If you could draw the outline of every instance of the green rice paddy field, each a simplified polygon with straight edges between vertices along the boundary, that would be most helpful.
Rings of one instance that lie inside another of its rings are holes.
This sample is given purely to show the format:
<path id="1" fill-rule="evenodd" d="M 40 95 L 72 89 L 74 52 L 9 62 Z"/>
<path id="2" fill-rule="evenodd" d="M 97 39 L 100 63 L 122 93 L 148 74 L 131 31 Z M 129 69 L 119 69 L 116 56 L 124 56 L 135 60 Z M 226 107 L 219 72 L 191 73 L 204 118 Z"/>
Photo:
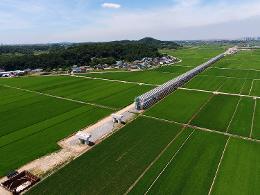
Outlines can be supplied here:
<path id="1" fill-rule="evenodd" d="M 212 46 L 208 47 L 204 46 L 206 47 L 195 47 L 185 48 L 177 50 L 163 50 L 160 52 L 170 55 L 174 56 L 182 60 L 183 61 L 179 64 L 177 65 L 183 66 L 187 66 L 194 67 L 199 65 L 213 57 L 218 55 L 226 50 L 226 48 L 222 47 L 216 47 Z M 165 68 L 167 67 L 163 67 L 163 69 Z M 170 71 L 170 66 L 169 69 Z"/>
<path id="2" fill-rule="evenodd" d="M 260 160 L 256 155 L 260 150 L 259 143 L 212 132 L 202 131 L 192 128 L 185 128 L 179 125 L 173 123 L 147 117 L 140 117 L 125 127 L 91 150 L 49 177 L 30 190 L 27 194 L 125 194 L 208 194 L 210 190 L 215 194 L 229 194 L 229 192 L 243 194 L 252 194 L 249 192 L 258 192 L 259 178 L 259 166 Z M 228 180 L 228 175 L 235 178 L 235 183 Z M 232 184 L 230 185 L 226 184 L 226 180 Z"/>
<path id="3" fill-rule="evenodd" d="M 195 78 L 185 86 L 187 88 L 198 89 L 228 93 L 247 95 L 254 96 L 260 96 L 260 50 L 254 50 L 252 51 L 241 51 L 237 54 L 233 56 L 227 56 L 223 59 L 218 62 L 210 68 Z"/>
<path id="4" fill-rule="evenodd" d="M 43 180 L 26 194 L 155 194 L 249 194 L 259 194 L 260 176 L 260 160 L 259 156 L 260 148 L 260 101 L 258 93 L 258 71 L 252 69 L 257 69 L 258 51 L 244 51 L 238 54 L 224 59 L 200 75 L 191 80 L 187 85 L 168 96 L 141 114 L 134 120 L 89 151 Z M 210 48 L 184 49 L 177 52 L 179 57 L 184 59 L 180 66 L 173 66 L 151 71 L 86 74 L 88 76 L 115 80 L 137 82 L 137 83 L 124 83 L 116 81 L 60 76 L 62 77 L 46 77 L 0 80 L 1 100 L 0 105 L 1 119 L 10 122 L 0 128 L 0 156 L 4 155 L 8 158 L 1 161 L 2 171 L 19 166 L 32 159 L 57 149 L 57 140 L 74 132 L 82 126 L 86 126 L 122 107 L 132 102 L 135 96 L 149 90 L 154 86 L 140 85 L 138 83 L 148 83 L 154 85 L 160 84 L 179 74 L 193 66 L 198 65 L 207 59 L 220 53 L 223 49 Z M 10 153 L 16 150 L 21 162 L 15 162 L 15 158 Z M 36 140 L 46 136 L 51 140 L 46 145 L 42 138 L 38 144 Z M 45 94 L 47 94 L 71 99 L 58 99 Z M 31 108 L 37 117 L 30 117 Z M 43 104 L 53 107 L 50 112 Z M 12 123 L 12 118 L 18 118 L 17 123 Z M 246 57 L 251 65 L 246 66 Z M 11 160 L 14 160 L 13 166 L 9 166 Z M 33 143 L 37 147 L 30 147 Z M 21 91 L 25 89 L 33 91 Z M 42 114 L 38 114 L 40 109 Z"/>
<path id="5" fill-rule="evenodd" d="M 89 79 L 85 78 L 81 78 L 66 76 L 46 76 L 44 77 L 29 77 L 9 79 L 4 79 L 0 80 L 0 86 L 16 87 L 24 89 L 31 90 L 61 97 L 82 101 L 89 103 L 101 105 L 110 107 L 116 109 L 121 108 L 133 102 L 134 98 L 139 94 L 141 94 L 151 89 L 151 86 L 140 86 L 136 84 L 115 82 Z"/>
<path id="6" fill-rule="evenodd" d="M 100 78 L 114 80 L 126 81 L 131 82 L 144 83 L 153 85 L 157 85 L 162 84 L 178 76 L 178 73 L 163 73 L 155 71 L 131 71 L 133 72 L 128 71 L 126 72 L 118 72 L 120 73 L 115 72 L 95 73 L 83 74 L 82 76 L 90 77 L 95 78 Z M 187 70 L 187 68 L 179 67 L 176 66 L 175 69 L 179 69 L 176 71 L 183 71 Z"/>
<path id="7" fill-rule="evenodd" d="M 161 52 L 180 58 L 182 62 L 172 66 L 166 66 L 158 68 L 154 70 L 147 71 L 129 72 L 121 72 L 93 73 L 85 74 L 86 77 L 100 78 L 116 80 L 135 82 L 142 83 L 152 84 L 157 85 L 162 84 L 167 81 L 174 78 L 179 75 L 186 72 L 196 66 L 202 63 L 224 51 L 225 50 L 221 48 L 212 47 L 208 48 L 189 48 L 178 50 L 162 50 Z"/>
<path id="8" fill-rule="evenodd" d="M 105 81 L 98 81 L 85 79 L 57 76 L 59 77 L 32 77 L 12 79 L 0 79 L 0 119 L 2 123 L 0 127 L 0 175 L 2 176 L 11 170 L 15 169 L 41 156 L 59 149 L 58 141 L 87 126 L 94 123 L 112 113 L 116 110 L 133 102 L 134 97 L 145 92 L 150 87 L 130 84 L 117 83 Z M 70 98 L 69 100 L 65 99 L 61 99 L 58 97 Z M 50 94 L 56 97 L 48 96 Z M 37 93 L 42 92 L 42 94 Z"/>
<path id="9" fill-rule="evenodd" d="M 201 74 L 196 77 L 190 82 L 184 86 L 185 88 L 196 89 L 211 91 L 216 91 L 226 93 L 238 94 L 254 96 L 260 96 L 260 52 L 257 50 L 253 51 L 242 51 L 233 56 L 228 56 L 223 59 Z M 180 58 L 184 61 L 176 65 L 162 67 L 154 70 L 133 72 L 91 73 L 82 76 L 107 79 L 149 84 L 154 85 L 159 85 L 181 74 L 202 63 L 224 51 L 222 48 L 216 48 L 192 48 L 174 51 L 161 51 Z"/>
<path id="10" fill-rule="evenodd" d="M 144 117 L 140 117 L 135 121 L 118 132 L 104 142 L 97 146 L 90 152 L 82 156 L 69 165 L 45 180 L 36 187 L 31 190 L 28 194 L 44 194 L 48 193 L 55 194 L 62 192 L 66 194 L 122 194 L 126 192 L 133 194 L 143 194 L 149 190 L 149 194 L 167 194 L 170 192 L 176 194 L 182 193 L 189 194 L 192 192 L 196 194 L 206 194 L 209 189 L 216 171 L 218 163 L 227 140 L 225 136 L 189 129 L 181 130 L 180 126 L 165 122 Z M 161 134 L 160 140 L 153 134 Z M 90 165 L 94 169 L 87 170 Z M 162 172 L 158 180 L 156 177 Z M 85 177 L 90 179 L 81 179 Z M 157 157 L 158 161 L 154 161 Z M 165 166 L 170 162 L 169 166 Z M 81 169 L 77 168 L 81 165 Z M 110 151 L 108 154 L 107 149 Z"/>
<path id="11" fill-rule="evenodd" d="M 52 175 L 28 192 L 28 194 L 80 194 L 204 194 L 259 194 L 260 176 L 259 159 L 260 145 L 260 100 L 254 98 L 257 94 L 258 72 L 254 70 L 241 70 L 241 68 L 246 69 L 246 65 L 237 66 L 232 63 L 228 64 L 230 72 L 225 68 L 222 74 L 218 67 L 230 61 L 238 64 L 241 56 L 248 57 L 252 62 L 256 57 L 253 52 L 243 53 L 225 59 L 192 80 L 182 89 L 176 91 L 153 106 L 135 120 L 84 155 Z M 132 76 L 126 78 L 127 74 L 131 75 L 136 73 L 115 73 L 95 74 L 93 77 L 158 84 L 164 80 L 149 80 L 158 73 L 142 72 L 132 80 Z M 257 68 L 257 62 L 249 68 Z M 146 78 L 145 74 L 152 76 Z M 216 91 L 220 93 L 212 93 Z"/>

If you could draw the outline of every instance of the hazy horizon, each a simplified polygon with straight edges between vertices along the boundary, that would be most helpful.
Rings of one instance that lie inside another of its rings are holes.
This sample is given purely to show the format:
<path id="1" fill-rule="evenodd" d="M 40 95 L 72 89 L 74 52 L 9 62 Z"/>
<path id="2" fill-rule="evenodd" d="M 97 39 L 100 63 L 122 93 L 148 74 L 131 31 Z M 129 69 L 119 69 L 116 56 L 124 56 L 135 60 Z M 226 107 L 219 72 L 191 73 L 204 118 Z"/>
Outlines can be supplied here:
<path id="1" fill-rule="evenodd" d="M 247 1 L 239 0 L 166 0 L 163 2 L 156 0 L 144 0 L 140 1 L 136 0 L 116 0 L 112 1 L 94 0 L 27 0 L 25 3 L 18 0 L 1 0 L 0 5 L 0 43 L 5 44 L 36 44 L 70 42 L 98 42 L 120 40 L 137 40 L 146 37 L 151 37 L 162 40 L 189 40 L 238 39 L 244 37 L 259 37 L 260 35 L 260 16 L 260 2 L 256 0 Z"/>

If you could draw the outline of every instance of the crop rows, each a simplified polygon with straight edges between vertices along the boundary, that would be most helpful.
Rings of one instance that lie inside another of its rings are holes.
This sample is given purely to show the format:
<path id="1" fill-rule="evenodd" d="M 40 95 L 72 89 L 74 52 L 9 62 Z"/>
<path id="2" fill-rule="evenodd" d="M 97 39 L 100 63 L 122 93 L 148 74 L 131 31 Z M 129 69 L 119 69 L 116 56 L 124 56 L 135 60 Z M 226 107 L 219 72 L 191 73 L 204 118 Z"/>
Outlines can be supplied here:
<path id="1" fill-rule="evenodd" d="M 95 122 L 101 118 L 111 113 L 111 110 L 102 109 L 91 106 L 85 105 L 63 100 L 32 94 L 13 89 L 6 88 L 2 90 L 0 91 L 5 91 L 6 95 L 1 96 L 1 102 L 0 117 L 3 122 L 0 128 L 0 156 L 2 157 L 0 163 L 0 175 L 4 175 L 9 171 L 17 168 L 22 165 L 43 155 L 58 149 L 57 141 L 73 133 L 78 130 Z M 15 96 L 7 95 L 7 90 L 9 94 L 13 94 Z"/>
<path id="2" fill-rule="evenodd" d="M 141 86 L 134 84 L 124 83 L 112 82 L 82 78 L 71 77 L 67 76 L 51 76 L 47 77 L 31 77 L 11 79 L 1 80 L 0 85 L 5 85 L 22 88 L 53 95 L 87 102 L 106 106 L 114 108 L 120 108 L 133 102 L 134 98 L 139 95 L 151 89 L 151 86 Z"/>
<path id="3" fill-rule="evenodd" d="M 213 67 L 188 83 L 184 88 L 203 89 L 207 91 L 182 89 L 178 90 L 152 107 L 136 120 L 119 131 L 81 157 L 52 175 L 31 190 L 28 194 L 44 194 L 48 193 L 57 194 L 64 192 L 71 194 L 157 194 L 212 194 L 239 194 L 249 194 L 258 192 L 259 178 L 259 167 L 260 159 L 254 156 L 260 151 L 259 143 L 255 140 L 260 140 L 259 131 L 260 124 L 257 119 L 260 115 L 260 102 L 252 97 L 239 96 L 239 94 L 249 95 L 254 93 L 256 80 L 252 82 L 257 77 L 250 77 L 251 71 L 244 72 L 239 70 L 229 75 L 227 71 L 215 76 L 213 72 L 221 69 Z M 114 80 L 160 84 L 172 73 L 189 69 L 185 63 L 194 63 L 198 64 L 210 56 L 208 51 L 202 49 L 200 56 L 191 48 L 189 57 L 193 60 L 187 61 L 184 56 L 184 61 L 178 66 L 163 67 L 154 71 L 131 73 L 118 73 L 88 74 L 87 76 Z M 225 92 L 228 94 L 217 94 L 213 91 Z M 243 183 L 243 177 L 247 181 Z M 229 179 L 233 178 L 234 182 Z"/>
<path id="4" fill-rule="evenodd" d="M 228 136 L 196 130 L 188 128 L 180 132 L 181 127 L 172 123 L 166 122 L 145 117 L 139 117 L 137 120 L 128 125 L 94 148 L 90 151 L 63 168 L 46 179 L 26 194 L 47 194 L 45 193 L 57 194 L 65 192 L 69 194 L 84 194 L 88 193 L 95 194 L 122 194 L 127 192 L 129 194 L 167 194 L 171 193 L 176 194 L 207 194 L 212 187 L 212 194 L 219 194 L 230 191 L 234 192 L 238 192 L 237 188 L 242 187 L 243 194 L 247 194 L 249 188 L 253 193 L 258 190 L 256 182 L 259 180 L 259 176 L 252 169 L 258 169 L 257 165 L 260 161 L 260 158 L 252 159 L 260 150 L 259 144 L 249 141 L 245 141 L 241 139 L 232 138 L 227 142 Z M 230 170 L 233 170 L 235 175 L 239 176 L 234 183 L 229 181 L 229 186 L 225 183 L 229 176 L 234 177 Z M 237 162 L 235 158 L 240 150 L 242 155 Z M 244 184 L 242 178 L 250 180 Z M 250 179 L 250 175 L 255 175 L 255 178 Z M 216 180 L 212 186 L 215 176 Z M 226 152 L 223 151 L 226 145 Z M 237 168 L 240 172 L 233 168 Z"/>
<path id="5" fill-rule="evenodd" d="M 179 126 L 150 119 L 144 118 L 139 118 L 95 147 L 90 151 L 77 159 L 50 177 L 49 177 L 29 192 L 28 194 L 45 194 L 49 193 L 54 194 L 58 194 L 61 192 L 65 192 L 69 194 L 82 194 L 86 193 L 93 194 L 123 194 L 135 180 L 172 139 L 175 137 L 180 130 Z"/>
<path id="6" fill-rule="evenodd" d="M 125 106 L 132 102 L 135 97 L 143 92 L 150 87 L 102 81 L 98 81 L 68 77 L 59 76 L 57 77 L 31 77 L 0 80 L 0 95 L 1 99 L 0 106 L 0 118 L 3 123 L 0 128 L 0 156 L 2 157 L 0 163 L 0 175 L 4 175 L 11 170 L 15 169 L 39 157 L 59 149 L 58 141 L 85 127 L 95 123 L 102 118 L 110 114 L 120 107 Z M 90 105 L 75 101 L 73 99 L 94 103 Z M 96 103 L 109 107 L 105 107 L 95 106 Z M 62 99 L 58 97 L 72 98 L 72 100 Z M 50 94 L 55 96 L 47 96 Z M 23 91 L 25 89 L 30 91 Z"/>

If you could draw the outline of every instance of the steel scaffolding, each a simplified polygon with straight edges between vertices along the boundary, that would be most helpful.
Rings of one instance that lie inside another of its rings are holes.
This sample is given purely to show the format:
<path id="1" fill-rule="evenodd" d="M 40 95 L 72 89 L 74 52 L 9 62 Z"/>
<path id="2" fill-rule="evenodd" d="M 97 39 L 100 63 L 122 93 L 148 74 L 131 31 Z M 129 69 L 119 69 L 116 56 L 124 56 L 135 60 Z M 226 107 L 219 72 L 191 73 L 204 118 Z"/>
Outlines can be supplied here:
<path id="1" fill-rule="evenodd" d="M 195 76 L 202 72 L 207 68 L 225 56 L 225 54 L 223 53 L 198 66 L 195 68 L 165 83 L 160 86 L 155 88 L 144 94 L 140 96 L 135 99 L 136 107 L 136 109 L 141 110 L 147 109 L 149 107 L 158 101 L 177 89 L 177 88 L 182 86 L 191 79 Z"/>

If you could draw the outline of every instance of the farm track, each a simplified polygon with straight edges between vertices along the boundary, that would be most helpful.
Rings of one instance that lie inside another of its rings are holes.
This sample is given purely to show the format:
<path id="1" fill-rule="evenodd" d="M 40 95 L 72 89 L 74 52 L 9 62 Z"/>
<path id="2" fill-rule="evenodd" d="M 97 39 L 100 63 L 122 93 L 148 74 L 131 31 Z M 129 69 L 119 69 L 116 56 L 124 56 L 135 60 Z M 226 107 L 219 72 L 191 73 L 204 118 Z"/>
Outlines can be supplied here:
<path id="1" fill-rule="evenodd" d="M 179 89 L 191 91 L 203 92 L 217 94 L 231 96 L 245 97 L 252 98 L 260 99 L 260 97 L 258 96 L 244 95 L 240 93 L 230 93 L 218 91 L 205 90 L 201 89 L 197 89 L 182 87 L 181 87 L 177 89 Z M 97 80 L 101 80 L 115 82 L 125 83 L 141 85 L 152 86 L 157 87 L 161 85 L 148 84 L 150 83 L 133 82 L 129 81 L 115 80 L 100 78 L 91 77 L 81 76 L 72 76 L 75 77 L 79 77 L 89 79 Z M 233 77 L 229 77 L 221 76 L 220 77 L 227 78 L 231 78 Z M 198 76 L 202 76 L 204 75 L 200 75 Z"/>
<path id="2" fill-rule="evenodd" d="M 191 134 L 184 141 L 175 153 L 173 153 L 169 161 L 163 164 L 164 168 L 161 171 L 157 176 L 148 189 L 145 193 L 146 195 L 150 190 L 159 178 L 171 163 L 175 157 L 182 149 L 185 144 L 196 130 L 200 131 L 211 132 L 209 133 L 224 135 L 228 137 L 225 146 L 219 159 L 217 168 L 215 173 L 214 178 L 210 179 L 210 185 L 211 183 L 210 189 L 208 193 L 210 195 L 214 187 L 215 181 L 218 176 L 219 170 L 221 169 L 222 161 L 226 152 L 226 148 L 230 146 L 229 141 L 231 138 L 235 138 L 246 140 L 253 142 L 260 143 L 260 139 L 254 139 L 251 137 L 253 129 L 254 117 L 254 113 L 253 116 L 250 136 L 248 137 L 236 135 L 228 132 L 230 126 L 239 106 L 240 102 L 243 97 L 251 98 L 255 99 L 254 111 L 255 114 L 257 98 L 258 100 L 260 97 L 253 96 L 249 95 L 242 95 L 241 92 L 244 89 L 245 81 L 239 94 L 214 91 L 197 89 L 187 88 L 184 87 L 179 89 L 183 90 L 209 93 L 211 98 L 215 95 L 237 96 L 240 97 L 228 126 L 226 132 L 221 132 L 216 130 L 195 126 L 190 124 L 191 122 L 196 116 L 204 106 L 206 106 L 210 99 L 203 104 L 200 108 L 186 124 L 186 122 L 182 123 L 171 120 L 149 116 L 150 115 L 141 114 L 141 116 L 161 121 L 168 123 L 172 123 L 177 124 L 182 126 L 182 128 L 179 132 L 168 144 L 159 154 L 152 162 L 151 164 L 146 167 L 144 171 L 137 179 L 129 188 L 124 194 L 128 194 L 142 178 L 158 160 L 161 156 L 168 148 L 181 133 L 187 128 L 192 128 L 193 130 Z M 55 98 L 73 102 L 78 103 L 90 105 L 102 108 L 106 108 L 111 110 L 115 110 L 117 109 L 102 105 L 80 101 L 68 98 L 64 98 L 62 97 L 40 92 L 37 91 L 14 87 L 7 85 L 2 85 L 2 86 L 24 91 Z M 65 76 L 77 77 L 96 80 L 100 80 L 112 82 L 125 83 L 140 85 L 152 86 L 156 87 L 160 85 L 155 85 L 146 83 L 138 82 L 127 81 L 99 78 L 77 75 L 67 75 Z M 255 70 L 253 69 L 235 69 L 231 68 L 211 67 L 217 69 L 240 70 Z M 217 77 L 226 78 L 226 80 L 230 78 L 238 79 L 237 77 L 219 76 L 215 76 Z M 250 93 L 253 87 L 254 79 L 251 86 Z M 199 75 L 202 76 L 211 76 L 209 75 Z M 194 68 L 194 66 L 185 66 L 190 67 Z M 181 66 L 180 64 L 175 66 Z M 254 71 L 260 71 L 259 69 Z"/>
<path id="3" fill-rule="evenodd" d="M 214 95 L 211 95 L 206 102 L 200 106 L 200 107 L 193 115 L 189 120 L 187 124 L 188 125 L 183 125 L 182 123 L 172 122 L 175 123 L 175 124 L 183 126 L 181 130 L 173 139 L 160 153 L 150 164 L 144 171 L 137 179 L 129 188 L 124 194 L 125 195 L 129 193 L 142 178 L 145 174 L 145 173 L 149 171 L 150 169 L 160 158 L 174 142 L 181 134 L 183 132 L 187 129 L 186 128 L 197 115 L 208 103 L 212 99 Z M 194 132 L 195 130 L 192 131 L 192 132 L 182 144 L 178 149 L 177 151 L 163 169 L 156 178 L 148 189 L 145 194 L 147 194 L 151 188 L 158 179 L 160 176 L 172 161 L 188 140 Z M 142 114 L 140 115 L 147 117 L 146 115 Z M 167 120 L 163 120 L 161 121 L 168 122 Z M 154 117 L 150 117 L 153 118 L 154 120 Z"/>
<path id="4" fill-rule="evenodd" d="M 145 195 L 149 193 L 150 190 L 154 185 L 163 173 L 175 158 L 181 150 L 186 143 L 188 141 L 195 131 L 194 129 L 184 141 L 178 149 L 173 155 L 170 160 L 169 160 L 165 166 L 155 179 L 144 194 L 145 194 Z"/>
<path id="5" fill-rule="evenodd" d="M 150 86 L 154 86 L 155 87 L 160 85 L 149 84 L 147 83 L 137 82 L 126 81 L 118 80 L 109 79 L 94 77 L 82 76 L 76 75 L 69 75 L 72 77 L 85 78 L 87 79 L 100 80 L 112 82 L 125 83 L 133 84 L 142 85 Z"/>
<path id="6" fill-rule="evenodd" d="M 251 87 L 249 93 L 250 96 L 253 88 L 254 82 L 256 80 L 252 80 Z"/>
<path id="7" fill-rule="evenodd" d="M 220 160 L 218 164 L 217 169 L 215 173 L 215 176 L 214 177 L 211 185 L 210 188 L 208 195 L 211 195 L 213 187 L 214 187 L 215 181 L 217 177 L 219 170 L 225 154 L 225 152 L 227 148 L 228 144 L 230 140 L 230 136 L 227 140 L 221 156 Z"/>
<path id="8" fill-rule="evenodd" d="M 39 176 L 44 176 L 44 178 L 41 182 L 48 177 L 57 171 L 65 166 L 73 160 L 74 160 L 93 148 L 106 139 L 111 136 L 124 126 L 120 125 L 114 125 L 111 116 L 107 116 L 97 122 L 82 129 L 81 131 L 89 133 L 92 135 L 91 140 L 96 145 L 94 146 L 82 145 L 77 142 L 78 138 L 77 138 L 75 133 L 59 141 L 58 144 L 61 148 L 60 150 L 51 153 L 41 157 L 26 164 L 19 168 L 18 171 L 21 172 L 24 170 L 28 170 L 33 173 Z M 132 104 L 116 112 L 116 114 L 124 116 L 124 120 L 129 121 L 133 120 L 135 117 L 135 113 L 137 112 L 134 107 L 134 104 Z M 1 181 L 6 178 L 0 178 L 0 182 Z M 0 185 L 0 193 L 2 189 Z"/>
<path id="9" fill-rule="evenodd" d="M 254 106 L 253 115 L 251 124 L 250 135 L 250 139 L 252 136 L 254 127 L 253 129 L 254 126 L 255 116 L 255 115 L 257 103 L 256 99 L 255 98 Z"/>
<path id="10" fill-rule="evenodd" d="M 234 118 L 236 114 L 240 103 L 242 99 L 241 97 L 240 97 L 237 103 L 235 110 L 232 115 L 231 119 L 226 129 L 226 132 L 228 132 L 230 128 L 231 124 L 232 123 Z"/>
<path id="11" fill-rule="evenodd" d="M 214 91 L 207 90 L 197 89 L 186 88 L 180 87 L 182 88 L 178 88 L 183 90 L 194 91 L 203 92 L 217 94 L 221 95 L 234 96 L 242 97 L 253 98 L 260 99 L 260 98 L 259 96 L 255 96 L 245 95 L 239 94 L 229 93 L 217 91 L 218 92 Z"/>
<path id="12" fill-rule="evenodd" d="M 171 120 L 164 119 L 160 118 L 147 115 L 143 114 L 142 116 L 149 118 L 151 118 L 157 120 L 163 121 L 165 122 L 177 124 L 187 127 L 193 128 L 199 130 L 213 133 L 220 134 L 227 136 L 241 139 L 250 141 L 260 143 L 260 140 L 258 139 L 256 139 L 248 137 L 237 135 L 226 132 L 219 131 L 215 130 L 202 127 L 200 127 L 193 125 L 182 123 Z"/>
<path id="13" fill-rule="evenodd" d="M 36 94 L 45 96 L 54 98 L 64 100 L 73 102 L 82 104 L 89 105 L 97 107 L 102 108 L 113 110 L 117 110 L 118 109 L 114 108 L 98 104 L 92 103 L 87 102 L 73 99 L 69 98 L 62 97 L 58 96 L 45 93 L 32 90 L 16 87 L 8 85 L 4 85 L 0 84 L 0 86 L 7 87 L 5 88 L 10 88 L 23 91 L 31 93 L 35 93 Z"/>
<path id="14" fill-rule="evenodd" d="M 168 144 L 160 153 L 146 168 L 142 173 L 135 181 L 128 189 L 124 194 L 125 195 L 127 195 L 135 186 L 142 178 L 149 170 L 159 159 L 163 154 L 170 146 L 182 133 L 185 129 L 186 128 L 182 128 L 182 129 Z"/>
<path id="15" fill-rule="evenodd" d="M 260 70 L 258 69 L 252 69 L 238 68 L 232 68 L 218 67 L 214 66 L 216 67 L 212 67 L 209 69 L 214 69 L 229 70 L 235 70 L 250 71 L 255 71 L 260 72 Z M 174 66 L 186 67 L 190 67 L 191 68 L 195 66 L 181 65 L 176 65 Z"/>

